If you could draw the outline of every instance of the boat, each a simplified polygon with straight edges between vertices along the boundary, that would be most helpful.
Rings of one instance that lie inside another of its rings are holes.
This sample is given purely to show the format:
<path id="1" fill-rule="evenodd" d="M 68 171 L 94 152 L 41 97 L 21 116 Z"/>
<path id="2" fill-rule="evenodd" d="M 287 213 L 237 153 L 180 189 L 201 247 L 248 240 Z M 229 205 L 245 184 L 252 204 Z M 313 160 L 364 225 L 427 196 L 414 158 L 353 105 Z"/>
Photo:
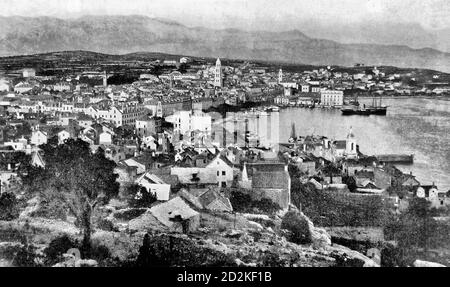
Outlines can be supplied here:
<path id="1" fill-rule="evenodd" d="M 365 105 L 361 106 L 351 105 L 344 105 L 341 109 L 342 114 L 345 115 L 370 115 L 370 110 L 365 108 Z"/>
<path id="2" fill-rule="evenodd" d="M 414 155 L 412 154 L 380 154 L 382 155 L 377 155 L 375 156 L 379 161 L 381 163 L 402 164 L 413 164 L 414 160 Z"/>
<path id="3" fill-rule="evenodd" d="M 381 101 L 381 97 L 380 95 L 380 100 L 378 104 L 374 96 L 372 106 L 367 106 L 364 104 L 361 106 L 357 99 L 357 98 L 341 108 L 341 111 L 343 115 L 386 115 L 387 113 L 387 106 L 382 106 Z"/>
<path id="4" fill-rule="evenodd" d="M 274 105 L 268 107 L 267 106 L 264 110 L 268 112 L 277 112 L 279 111 L 279 107 Z"/>

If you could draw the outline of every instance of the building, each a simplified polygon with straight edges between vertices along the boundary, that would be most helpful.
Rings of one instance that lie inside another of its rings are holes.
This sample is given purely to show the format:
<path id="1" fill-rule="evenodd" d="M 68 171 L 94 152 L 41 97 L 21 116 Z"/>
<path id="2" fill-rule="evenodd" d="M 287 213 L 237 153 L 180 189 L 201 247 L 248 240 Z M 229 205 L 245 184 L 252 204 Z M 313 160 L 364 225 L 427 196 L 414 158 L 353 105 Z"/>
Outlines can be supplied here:
<path id="1" fill-rule="evenodd" d="M 99 134 L 99 144 L 102 145 L 112 145 L 112 137 L 111 133 L 107 132 L 103 132 Z"/>
<path id="2" fill-rule="evenodd" d="M 154 206 L 148 211 L 157 219 L 157 220 L 172 231 L 178 232 L 187 233 L 197 230 L 200 225 L 200 213 L 199 213 L 191 208 L 189 206 L 181 197 L 178 196 L 168 201 Z"/>
<path id="3" fill-rule="evenodd" d="M 170 190 L 171 186 L 165 182 L 160 178 L 156 175 L 149 172 L 146 172 L 138 178 L 136 179 L 135 183 L 142 187 L 146 188 L 147 192 L 151 192 L 152 193 L 156 196 L 157 200 L 164 201 L 165 201 L 169 200 Z"/>
<path id="4" fill-rule="evenodd" d="M 71 136 L 70 132 L 66 130 L 64 130 L 60 131 L 57 135 L 58 139 L 58 144 L 64 144 L 64 143 L 67 139 L 71 138 Z"/>
<path id="5" fill-rule="evenodd" d="M 156 134 L 160 132 L 161 132 L 161 124 L 162 124 L 161 120 L 154 118 L 150 118 L 152 119 L 146 119 L 136 120 L 135 128 L 136 130 L 136 134 L 141 138 L 142 138 Z"/>
<path id="6" fill-rule="evenodd" d="M 287 210 L 291 201 L 291 179 L 288 170 L 288 166 L 281 163 L 260 162 L 262 163 L 255 163 L 250 165 L 244 164 L 243 171 L 242 169 L 240 186 L 251 191 L 251 196 L 255 199 L 259 199 L 266 198 L 271 200 L 275 203 L 279 205 L 282 209 Z"/>
<path id="7" fill-rule="evenodd" d="M 14 92 L 16 93 L 20 93 L 20 94 L 28 92 L 34 89 L 34 85 L 25 82 L 21 82 L 14 86 Z"/>
<path id="8" fill-rule="evenodd" d="M 301 84 L 301 92 L 304 93 L 309 93 L 310 91 L 310 86 L 307 84 Z"/>
<path id="9" fill-rule="evenodd" d="M 30 139 L 30 143 L 33 145 L 40 146 L 38 145 L 46 144 L 48 140 L 48 134 L 45 132 L 38 129 L 33 131 Z"/>
<path id="10" fill-rule="evenodd" d="M 283 81 L 283 73 L 281 68 L 280 67 L 278 74 L 278 82 L 280 85 Z"/>
<path id="11" fill-rule="evenodd" d="M 356 140 L 354 135 L 352 131 L 352 127 L 350 127 L 350 130 L 347 136 L 345 153 L 345 157 L 349 159 L 354 159 L 358 157 L 358 154 Z"/>
<path id="12" fill-rule="evenodd" d="M 226 157 L 219 154 L 212 160 L 209 163 L 202 167 L 190 166 L 186 167 L 182 166 L 175 166 L 171 168 L 171 175 L 177 175 L 181 183 L 186 184 L 212 185 L 216 185 L 221 187 L 225 187 L 230 186 L 233 180 L 234 173 L 233 172 L 233 165 Z"/>
<path id="13" fill-rule="evenodd" d="M 95 119 L 102 119 L 111 123 L 118 127 L 124 125 L 135 125 L 136 120 L 143 116 L 145 113 L 145 109 L 138 105 L 125 105 L 123 106 L 112 106 L 108 109 L 98 109 L 91 106 L 86 110 L 86 114 L 90 116 Z"/>
<path id="14" fill-rule="evenodd" d="M 34 69 L 28 68 L 30 69 L 24 69 L 22 72 L 23 77 L 26 78 L 31 78 L 36 76 L 36 72 L 35 69 Z"/>
<path id="15" fill-rule="evenodd" d="M 0 92 L 9 92 L 11 88 L 10 83 L 8 80 L 4 79 L 0 79 Z"/>
<path id="16" fill-rule="evenodd" d="M 342 106 L 344 102 L 344 98 L 343 91 L 335 90 L 322 90 L 320 91 L 321 99 L 321 104 L 324 106 L 332 106 L 330 107 L 338 106 Z"/>
<path id="17" fill-rule="evenodd" d="M 216 64 L 214 72 L 214 87 L 223 87 L 223 78 L 221 64 L 220 58 L 218 58 L 216 62 Z"/>
<path id="18" fill-rule="evenodd" d="M 166 118 L 167 122 L 172 122 L 174 125 L 174 133 L 178 133 L 182 135 L 189 134 L 195 131 L 199 131 L 208 135 L 211 131 L 211 127 L 212 123 L 211 116 L 205 113 L 197 111 L 178 111 L 173 115 Z"/>

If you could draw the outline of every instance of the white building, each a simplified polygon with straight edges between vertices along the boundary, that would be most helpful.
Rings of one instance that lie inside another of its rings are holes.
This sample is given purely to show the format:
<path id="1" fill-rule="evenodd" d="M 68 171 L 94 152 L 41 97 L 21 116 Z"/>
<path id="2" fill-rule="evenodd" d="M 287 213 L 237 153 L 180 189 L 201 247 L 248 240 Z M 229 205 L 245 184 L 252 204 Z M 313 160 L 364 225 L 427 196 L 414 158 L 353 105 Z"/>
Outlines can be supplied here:
<path id="1" fill-rule="evenodd" d="M 151 135 L 156 133 L 156 124 L 155 120 L 151 119 L 145 119 L 143 120 L 136 120 L 135 129 L 136 129 L 136 133 L 140 138 Z"/>
<path id="2" fill-rule="evenodd" d="M 4 79 L 0 79 L 0 92 L 9 92 L 10 90 L 10 82 L 8 80 Z"/>
<path id="3" fill-rule="evenodd" d="M 48 140 L 48 136 L 46 132 L 38 130 L 34 130 L 36 131 L 33 131 L 31 136 L 30 143 L 34 145 L 38 146 L 42 144 L 46 144 Z"/>
<path id="4" fill-rule="evenodd" d="M 136 120 L 145 114 L 145 110 L 143 107 L 136 105 L 131 105 L 129 106 L 123 106 L 119 107 L 113 106 L 106 110 L 98 109 L 91 106 L 86 110 L 86 114 L 96 119 L 102 119 L 106 121 L 110 122 L 118 127 L 124 125 L 135 125 Z"/>
<path id="5" fill-rule="evenodd" d="M 36 71 L 33 69 L 24 69 L 22 72 L 24 78 L 26 78 L 35 77 L 36 75 Z"/>
<path id="6" fill-rule="evenodd" d="M 156 195 L 157 200 L 164 201 L 170 200 L 169 199 L 171 185 L 166 183 L 156 175 L 149 172 L 147 172 L 143 174 L 143 175 L 136 179 L 135 183 L 142 187 L 146 187 L 147 191 L 152 193 Z"/>
<path id="7" fill-rule="evenodd" d="M 211 131 L 212 121 L 211 116 L 207 114 L 200 111 L 179 111 L 165 119 L 169 122 L 172 122 L 174 125 L 174 132 L 177 133 L 183 134 L 189 133 L 193 131 L 198 131 L 206 133 L 210 133 Z"/>
<path id="8" fill-rule="evenodd" d="M 308 93 L 310 90 L 310 86 L 306 84 L 302 84 L 301 87 L 301 92 Z"/>
<path id="9" fill-rule="evenodd" d="M 233 168 L 231 162 L 224 156 L 219 155 L 211 161 L 208 165 L 202 168 L 196 167 L 181 167 L 175 166 L 171 168 L 171 175 L 177 175 L 181 183 L 188 184 L 196 183 L 199 184 L 215 184 L 222 187 L 230 186 L 233 180 Z M 193 181 L 193 178 L 197 178 L 197 181 Z"/>
<path id="10" fill-rule="evenodd" d="M 71 136 L 69 132 L 65 130 L 60 131 L 57 135 L 58 137 L 58 144 L 64 144 L 65 140 L 69 139 Z"/>
<path id="11" fill-rule="evenodd" d="M 325 106 L 342 106 L 344 102 L 344 98 L 343 91 L 337 90 L 322 90 L 321 92 L 320 90 L 321 98 L 321 104 Z"/>
<path id="12" fill-rule="evenodd" d="M 28 83 L 22 82 L 21 82 L 14 86 L 14 92 L 17 93 L 25 93 L 31 91 L 34 87 L 34 85 Z"/>
<path id="13" fill-rule="evenodd" d="M 99 136 L 99 144 L 102 145 L 112 145 L 112 135 L 110 133 L 106 132 L 101 132 Z"/>

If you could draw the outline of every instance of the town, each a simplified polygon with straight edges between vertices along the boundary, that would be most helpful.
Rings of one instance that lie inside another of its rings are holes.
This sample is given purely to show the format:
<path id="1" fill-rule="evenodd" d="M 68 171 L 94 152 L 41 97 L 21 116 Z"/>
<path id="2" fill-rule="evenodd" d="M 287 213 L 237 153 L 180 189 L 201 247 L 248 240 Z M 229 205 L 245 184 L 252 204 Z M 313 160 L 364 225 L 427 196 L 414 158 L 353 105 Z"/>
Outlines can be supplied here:
<path id="1" fill-rule="evenodd" d="M 134 255 L 142 244 L 153 250 L 168 240 L 188 240 L 208 245 L 217 258 L 224 242 L 236 255 L 247 252 L 245 256 L 225 262 L 230 265 L 249 266 L 273 264 L 302 266 L 345 265 L 342 257 L 351 258 L 355 265 L 411 265 L 419 257 L 450 264 L 450 254 L 444 252 L 446 239 L 433 237 L 432 232 L 419 236 L 415 242 L 403 242 L 402 230 L 425 227 L 412 224 L 410 216 L 417 208 L 427 210 L 427 220 L 448 229 L 450 191 L 438 189 L 439 183 L 423 184 L 411 173 L 404 173 L 394 165 L 398 162 L 395 155 L 376 156 L 363 154 L 352 126 L 339 140 L 323 135 L 309 135 L 292 124 L 290 130 L 280 129 L 280 110 L 287 107 L 324 108 L 341 108 L 358 97 L 425 97 L 450 99 L 450 75 L 438 72 L 357 65 L 353 67 L 316 67 L 222 59 L 214 59 L 158 54 L 143 55 L 137 54 L 122 58 L 79 51 L 3 58 L 0 82 L 0 204 L 2 221 L 15 222 L 21 231 L 25 223 L 36 230 L 43 227 L 77 237 L 80 226 L 84 244 L 93 245 L 104 232 L 130 234 L 140 231 L 148 234 L 137 239 Z M 262 245 L 266 241 L 284 242 L 277 254 L 289 254 L 289 259 L 274 259 L 266 254 L 252 258 L 253 249 L 239 250 L 240 243 Z M 320 259 L 305 263 L 302 258 L 291 258 L 297 249 L 290 243 L 311 244 L 329 250 L 319 255 L 308 250 Z M 391 262 L 392 252 L 417 245 L 419 251 L 403 262 Z M 149 254 L 140 252 L 136 262 L 149 255 L 154 265 L 169 264 L 166 250 Z M 102 259 L 86 253 L 84 264 L 97 265 Z M 68 250 L 61 250 L 51 264 L 70 264 L 61 257 Z M 188 259 L 171 258 L 170 264 L 188 264 Z M 121 263 L 132 259 L 115 254 Z M 70 193 L 70 200 L 57 194 Z M 351 249 L 336 249 L 335 243 Z M 32 264 L 45 264 L 35 258 Z M 78 246 L 72 242 L 68 247 Z"/>

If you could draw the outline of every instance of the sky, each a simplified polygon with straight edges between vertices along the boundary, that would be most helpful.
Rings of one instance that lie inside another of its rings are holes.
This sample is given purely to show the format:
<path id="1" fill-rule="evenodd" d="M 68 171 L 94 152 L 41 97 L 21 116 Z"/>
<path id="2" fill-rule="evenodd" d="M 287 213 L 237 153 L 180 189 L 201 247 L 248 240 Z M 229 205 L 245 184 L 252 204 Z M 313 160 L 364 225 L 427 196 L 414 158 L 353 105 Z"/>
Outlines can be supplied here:
<path id="1" fill-rule="evenodd" d="M 0 0 L 0 15 L 7 16 L 52 16 L 62 18 L 72 18 L 84 15 L 127 15 L 134 14 L 171 19 L 179 22 L 188 26 L 200 26 L 222 28 L 238 28 L 252 30 L 258 29 L 285 30 L 290 27 L 294 29 L 299 29 L 299 22 L 313 20 L 324 23 L 349 24 L 369 20 L 407 23 L 414 22 L 421 24 L 425 29 L 439 29 L 450 28 L 450 0 L 444 0 Z"/>

